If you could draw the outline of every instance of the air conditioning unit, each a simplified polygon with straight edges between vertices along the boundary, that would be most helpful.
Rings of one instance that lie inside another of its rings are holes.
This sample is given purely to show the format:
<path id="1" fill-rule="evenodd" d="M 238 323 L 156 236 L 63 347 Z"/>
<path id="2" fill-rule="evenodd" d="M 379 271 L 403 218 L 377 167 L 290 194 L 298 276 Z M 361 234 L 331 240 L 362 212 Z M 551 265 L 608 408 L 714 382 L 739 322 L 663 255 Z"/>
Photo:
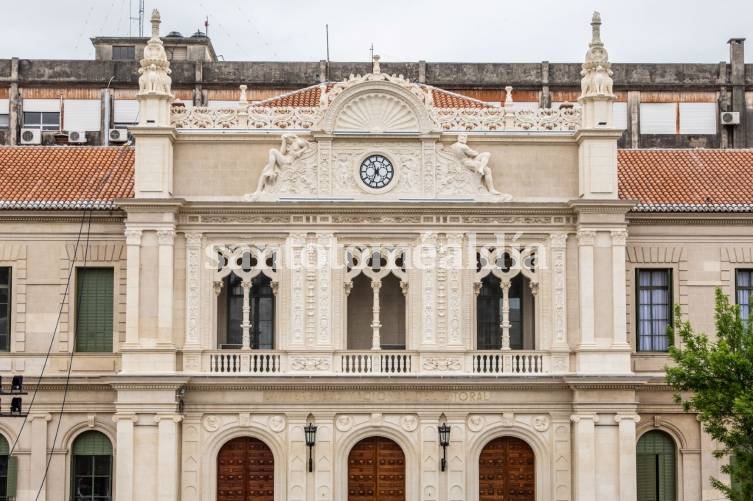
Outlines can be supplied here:
<path id="1" fill-rule="evenodd" d="M 40 129 L 22 128 L 21 131 L 21 144 L 28 145 L 37 145 L 41 144 L 42 135 Z"/>
<path id="2" fill-rule="evenodd" d="M 735 125 L 740 124 L 740 112 L 722 112 L 720 115 L 720 120 L 723 125 Z"/>
<path id="3" fill-rule="evenodd" d="M 68 131 L 68 142 L 71 143 L 81 144 L 87 142 L 85 131 Z"/>
<path id="4" fill-rule="evenodd" d="M 111 129 L 109 132 L 109 140 L 112 142 L 124 142 L 128 141 L 128 129 Z"/>

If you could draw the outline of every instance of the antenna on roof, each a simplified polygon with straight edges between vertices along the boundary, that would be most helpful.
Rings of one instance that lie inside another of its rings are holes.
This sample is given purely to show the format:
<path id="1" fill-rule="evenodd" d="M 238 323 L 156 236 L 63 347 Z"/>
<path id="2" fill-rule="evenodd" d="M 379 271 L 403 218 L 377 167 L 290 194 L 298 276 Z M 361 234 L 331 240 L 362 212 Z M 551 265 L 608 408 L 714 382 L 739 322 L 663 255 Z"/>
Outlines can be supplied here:
<path id="1" fill-rule="evenodd" d="M 132 29 L 133 23 L 135 20 L 138 24 L 138 29 L 139 37 L 144 37 L 144 0 L 139 0 L 138 15 L 136 16 L 131 15 L 129 18 L 130 22 L 129 27 L 129 36 L 132 36 Z M 132 13 L 132 1 L 134 0 L 129 0 L 129 14 Z"/>
<path id="2" fill-rule="evenodd" d="M 326 60 L 328 64 L 330 60 L 329 43 L 329 37 L 328 24 L 325 24 L 325 28 L 326 46 Z"/>
<path id="3" fill-rule="evenodd" d="M 369 51 L 370 49 L 370 61 L 373 61 L 374 57 L 374 45 L 372 41 Z"/>
<path id="4" fill-rule="evenodd" d="M 208 14 L 205 18 L 204 26 L 205 28 L 205 34 L 208 38 L 209 35 L 208 28 L 209 27 Z"/>

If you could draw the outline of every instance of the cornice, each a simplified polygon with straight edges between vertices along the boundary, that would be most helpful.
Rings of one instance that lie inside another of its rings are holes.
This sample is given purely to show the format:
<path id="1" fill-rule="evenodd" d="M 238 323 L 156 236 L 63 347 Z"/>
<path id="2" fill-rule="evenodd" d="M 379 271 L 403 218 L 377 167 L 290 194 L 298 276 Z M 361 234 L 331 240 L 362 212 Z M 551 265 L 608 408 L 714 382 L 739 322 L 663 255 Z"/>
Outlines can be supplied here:
<path id="1" fill-rule="evenodd" d="M 625 217 L 631 225 L 699 225 L 703 226 L 728 225 L 750 225 L 753 220 L 753 213 L 729 213 L 723 214 L 715 213 L 711 214 L 693 213 L 656 213 L 630 212 Z"/>
<path id="2" fill-rule="evenodd" d="M 638 201 L 618 199 L 576 199 L 568 202 L 569 207 L 576 213 L 581 214 L 627 214 L 631 209 L 637 205 Z"/>
<path id="3" fill-rule="evenodd" d="M 181 207 L 185 204 L 185 200 L 181 198 L 160 199 L 142 198 L 126 198 L 124 199 L 116 199 L 115 202 L 120 208 L 128 212 L 151 212 L 157 210 L 164 212 L 178 213 Z"/>
<path id="4" fill-rule="evenodd" d="M 80 224 L 84 216 L 88 222 L 90 215 L 92 223 L 121 223 L 125 220 L 126 214 L 121 210 L 99 211 L 70 211 L 62 210 L 58 211 L 42 210 L 16 210 L 12 211 L 0 211 L 0 222 L 23 222 L 46 223 L 50 222 L 57 223 L 76 223 Z"/>

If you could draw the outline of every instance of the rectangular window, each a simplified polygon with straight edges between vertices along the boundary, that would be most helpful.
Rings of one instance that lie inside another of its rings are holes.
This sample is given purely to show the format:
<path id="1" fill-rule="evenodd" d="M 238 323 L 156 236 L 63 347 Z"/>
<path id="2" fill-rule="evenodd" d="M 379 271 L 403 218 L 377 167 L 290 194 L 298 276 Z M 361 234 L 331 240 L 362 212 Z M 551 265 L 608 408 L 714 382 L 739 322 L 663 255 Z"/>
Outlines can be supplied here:
<path id="1" fill-rule="evenodd" d="M 652 135 L 665 134 L 671 134 L 673 135 L 677 133 L 677 103 L 640 103 L 640 133 Z"/>
<path id="2" fill-rule="evenodd" d="M 736 271 L 735 290 L 736 302 L 740 307 L 741 318 L 746 322 L 750 316 L 751 296 L 753 293 L 753 269 L 739 269 Z"/>
<path id="3" fill-rule="evenodd" d="M 717 133 L 717 112 L 716 103 L 711 102 L 709 103 L 679 103 L 680 129 L 680 134 L 697 134 L 712 135 Z"/>
<path id="4" fill-rule="evenodd" d="M 60 112 L 25 111 L 23 114 L 23 128 L 34 128 L 49 131 L 55 131 L 60 130 Z"/>
<path id="5" fill-rule="evenodd" d="M 135 60 L 135 46 L 112 46 L 112 60 Z"/>
<path id="6" fill-rule="evenodd" d="M 4 114 L 0 113 L 0 128 L 9 128 L 9 122 L 10 124 L 9 118 L 9 114 Z"/>
<path id="7" fill-rule="evenodd" d="M 0 351 L 10 351 L 10 345 L 11 297 L 11 281 L 12 275 L 10 267 L 0 267 Z"/>
<path id="8" fill-rule="evenodd" d="M 671 269 L 640 269 L 636 271 L 637 319 L 637 351 L 645 351 L 664 352 L 669 350 L 669 340 L 667 329 L 671 324 L 672 320 Z"/>
<path id="9" fill-rule="evenodd" d="M 79 268 L 77 272 L 76 303 L 76 321 L 75 352 L 112 352 L 113 340 L 113 268 Z"/>

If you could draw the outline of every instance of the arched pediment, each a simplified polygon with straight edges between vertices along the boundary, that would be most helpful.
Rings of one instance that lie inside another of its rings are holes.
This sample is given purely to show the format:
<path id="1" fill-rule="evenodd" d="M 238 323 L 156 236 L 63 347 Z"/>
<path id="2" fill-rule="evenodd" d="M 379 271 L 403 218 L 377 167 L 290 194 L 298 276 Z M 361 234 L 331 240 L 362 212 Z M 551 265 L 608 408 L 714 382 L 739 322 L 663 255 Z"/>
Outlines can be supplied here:
<path id="1" fill-rule="evenodd" d="M 322 117 L 313 129 L 328 133 L 361 134 L 419 134 L 440 130 L 429 114 L 427 108 L 427 101 L 432 98 L 418 85 L 399 78 L 383 76 L 383 80 L 360 80 L 356 78 L 337 84 L 327 94 L 327 107 Z"/>

